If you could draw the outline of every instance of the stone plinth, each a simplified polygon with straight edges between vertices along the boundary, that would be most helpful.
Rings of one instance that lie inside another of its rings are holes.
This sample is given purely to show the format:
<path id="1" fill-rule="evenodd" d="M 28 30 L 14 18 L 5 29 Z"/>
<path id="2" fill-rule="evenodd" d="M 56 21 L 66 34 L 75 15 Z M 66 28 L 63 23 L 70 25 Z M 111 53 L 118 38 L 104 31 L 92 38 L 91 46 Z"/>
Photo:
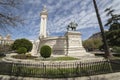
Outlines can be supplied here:
<path id="1" fill-rule="evenodd" d="M 40 48 L 44 45 L 49 45 L 52 49 L 52 55 L 65 55 L 66 51 L 66 37 L 62 36 L 64 37 L 50 37 L 42 38 L 40 44 Z"/>
<path id="2" fill-rule="evenodd" d="M 66 32 L 65 36 L 61 37 L 51 37 L 41 38 L 39 43 L 39 41 L 38 41 L 34 43 L 33 50 L 32 51 L 33 55 L 38 55 L 39 56 L 40 55 L 39 52 L 37 53 L 38 47 L 39 45 L 39 49 L 44 45 L 49 45 L 52 49 L 52 55 L 54 56 L 58 55 L 57 56 L 63 55 L 72 56 L 78 56 L 76 57 L 83 56 L 94 56 L 91 54 L 86 52 L 82 45 L 81 34 L 80 32 L 73 31 L 70 31 Z"/>
<path id="3" fill-rule="evenodd" d="M 81 34 L 80 32 L 73 31 L 69 31 L 67 32 L 66 32 L 65 36 L 66 36 L 67 50 L 67 51 L 66 55 L 71 56 L 94 56 L 91 54 L 86 52 L 82 45 Z"/>

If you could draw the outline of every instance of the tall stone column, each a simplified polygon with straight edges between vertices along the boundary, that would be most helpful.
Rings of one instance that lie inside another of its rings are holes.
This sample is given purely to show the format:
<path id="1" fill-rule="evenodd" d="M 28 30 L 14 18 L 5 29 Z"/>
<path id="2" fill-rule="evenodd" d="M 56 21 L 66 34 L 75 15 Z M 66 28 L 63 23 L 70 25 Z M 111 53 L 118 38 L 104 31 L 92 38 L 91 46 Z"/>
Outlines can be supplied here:
<path id="1" fill-rule="evenodd" d="M 48 10 L 47 12 L 46 6 L 44 6 L 40 14 L 41 19 L 40 26 L 39 39 L 37 41 L 33 42 L 33 47 L 32 52 L 31 50 L 32 55 L 37 56 L 39 55 L 40 47 L 40 45 L 41 39 L 47 37 L 46 26 L 47 28 L 47 22 Z"/>
<path id="2" fill-rule="evenodd" d="M 46 8 L 46 6 L 44 6 L 43 9 L 40 14 L 41 18 L 40 29 L 40 35 L 39 33 L 40 38 L 44 38 L 47 37 L 46 26 L 47 28 L 47 20 L 48 12 Z"/>

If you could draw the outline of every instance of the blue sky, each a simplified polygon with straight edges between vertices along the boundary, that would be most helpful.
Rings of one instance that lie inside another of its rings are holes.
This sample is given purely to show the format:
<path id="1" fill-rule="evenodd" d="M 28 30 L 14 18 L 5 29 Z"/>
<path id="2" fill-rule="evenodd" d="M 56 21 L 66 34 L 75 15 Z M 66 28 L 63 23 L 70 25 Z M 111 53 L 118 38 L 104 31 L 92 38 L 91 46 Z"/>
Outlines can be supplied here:
<path id="1" fill-rule="evenodd" d="M 78 24 L 77 31 L 80 31 L 82 34 L 82 39 L 84 40 L 91 36 L 92 34 L 100 31 L 96 16 L 92 0 L 23 0 L 24 3 L 22 5 L 19 10 L 13 12 L 19 13 L 19 15 L 25 19 L 24 21 L 24 25 L 18 25 L 17 27 L 13 28 L 8 26 L 8 28 L 10 32 L 5 32 L 2 30 L 0 30 L 0 35 L 1 33 L 4 37 L 7 34 L 11 34 L 12 39 L 25 38 L 29 39 L 34 40 L 38 39 L 39 35 L 40 28 L 40 11 L 42 10 L 43 6 L 43 5 L 47 5 L 46 6 L 48 10 L 48 19 L 47 28 L 47 32 L 49 35 L 50 36 L 63 36 L 67 30 L 66 29 L 67 25 L 72 21 L 74 21 Z M 107 16 L 106 18 L 106 13 L 103 11 L 107 8 L 113 6 L 111 7 L 117 11 L 114 12 L 120 14 L 120 0 L 96 0 L 99 10 L 103 24 L 103 26 L 106 22 L 108 18 Z"/>

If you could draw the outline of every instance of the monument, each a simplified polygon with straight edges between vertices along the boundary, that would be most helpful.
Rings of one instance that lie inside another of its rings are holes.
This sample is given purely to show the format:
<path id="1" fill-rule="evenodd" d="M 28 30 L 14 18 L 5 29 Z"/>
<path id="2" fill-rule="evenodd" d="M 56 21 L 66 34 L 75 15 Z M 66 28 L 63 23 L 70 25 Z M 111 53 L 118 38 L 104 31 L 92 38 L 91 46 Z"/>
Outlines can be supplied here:
<path id="1" fill-rule="evenodd" d="M 43 9 L 40 14 L 41 18 L 40 27 L 40 36 L 39 34 L 40 38 L 44 38 L 48 36 L 46 35 L 47 33 L 46 31 L 47 21 L 48 12 L 45 5 L 43 8 Z"/>
<path id="2" fill-rule="evenodd" d="M 33 46 L 32 55 L 36 56 L 35 55 L 39 56 L 40 54 L 39 52 L 41 47 L 44 45 L 49 45 L 52 49 L 52 54 L 53 56 L 57 55 L 58 57 L 58 55 L 73 56 L 94 56 L 91 54 L 86 52 L 82 45 L 81 34 L 80 32 L 76 31 L 76 27 L 79 26 L 74 22 L 72 22 L 68 25 L 67 30 L 67 31 L 64 36 L 60 37 L 52 37 L 48 36 L 46 30 L 47 26 L 47 22 L 48 12 L 45 6 L 44 5 L 43 9 L 40 14 L 41 17 L 40 28 L 39 40 L 38 40 L 33 43 Z"/>

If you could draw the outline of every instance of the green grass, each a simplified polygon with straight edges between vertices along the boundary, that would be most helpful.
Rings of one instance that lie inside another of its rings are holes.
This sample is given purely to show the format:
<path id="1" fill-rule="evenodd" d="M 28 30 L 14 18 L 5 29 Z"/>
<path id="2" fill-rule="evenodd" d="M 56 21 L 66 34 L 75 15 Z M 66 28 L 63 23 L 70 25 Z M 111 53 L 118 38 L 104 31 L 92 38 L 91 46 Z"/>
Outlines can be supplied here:
<path id="1" fill-rule="evenodd" d="M 77 76 L 84 75 L 85 76 L 86 75 L 87 76 L 90 72 L 91 71 L 95 72 L 95 74 L 110 72 L 110 65 L 107 63 L 103 64 L 105 63 L 100 63 L 102 64 L 97 64 L 89 66 L 85 66 L 81 67 L 80 66 L 72 68 L 44 68 L 46 67 L 42 68 L 28 67 L 20 68 L 21 70 L 20 69 L 21 73 L 21 76 L 23 72 L 25 74 L 23 75 L 28 74 L 29 74 L 29 77 L 31 75 L 32 77 L 34 73 L 35 74 L 38 75 L 36 76 L 43 75 L 42 77 L 57 77 L 72 76 Z"/>
<path id="2" fill-rule="evenodd" d="M 80 76 L 87 76 L 92 73 L 92 75 L 98 74 L 107 73 L 111 72 L 110 68 L 111 68 L 109 64 L 110 63 L 101 63 L 97 64 L 92 64 L 88 66 L 87 64 L 87 67 L 84 63 L 82 66 L 80 65 L 75 64 L 74 66 L 77 66 L 75 67 L 74 68 L 72 64 L 71 68 L 69 65 L 65 65 L 67 66 L 65 67 L 60 68 L 58 64 L 57 67 L 51 65 L 50 67 L 43 65 L 41 65 L 41 67 L 37 66 L 39 67 L 32 66 L 28 66 L 20 64 L 22 65 L 19 65 L 18 64 L 12 65 L 11 64 L 3 65 L 5 64 L 1 65 L 0 72 L 0 74 L 4 73 L 5 74 L 10 74 L 11 72 L 11 75 L 22 76 L 24 76 L 29 77 L 27 76 L 36 77 L 65 77 Z"/>
<path id="3" fill-rule="evenodd" d="M 66 56 L 62 56 L 64 57 L 55 57 L 45 58 L 41 57 L 33 60 L 40 61 L 65 61 L 74 60 L 78 60 L 78 58 Z"/>
<path id="4" fill-rule="evenodd" d="M 39 61 L 62 61 L 75 60 L 79 60 L 76 58 L 67 56 L 61 57 L 55 57 L 45 58 L 41 58 L 43 57 L 38 58 L 34 56 L 28 56 L 24 54 L 17 54 L 19 55 L 14 55 L 11 57 L 18 59 L 31 59 Z"/>
<path id="5" fill-rule="evenodd" d="M 65 57 L 57 57 L 52 59 L 52 61 L 60 61 L 73 60 L 79 60 L 76 58 L 67 56 Z"/>
<path id="6" fill-rule="evenodd" d="M 3 57 L 0 57 L 0 61 L 2 58 Z"/>
<path id="7" fill-rule="evenodd" d="M 0 57 L 0 60 L 3 60 L 1 59 L 5 57 Z"/>
<path id="8" fill-rule="evenodd" d="M 120 62 L 120 56 L 115 56 L 108 59 L 112 60 L 119 60 Z"/>
<path id="9" fill-rule="evenodd" d="M 34 59 L 38 57 L 33 56 L 29 55 L 31 56 L 23 54 L 17 54 L 19 55 L 14 55 L 11 57 L 18 59 Z"/>

